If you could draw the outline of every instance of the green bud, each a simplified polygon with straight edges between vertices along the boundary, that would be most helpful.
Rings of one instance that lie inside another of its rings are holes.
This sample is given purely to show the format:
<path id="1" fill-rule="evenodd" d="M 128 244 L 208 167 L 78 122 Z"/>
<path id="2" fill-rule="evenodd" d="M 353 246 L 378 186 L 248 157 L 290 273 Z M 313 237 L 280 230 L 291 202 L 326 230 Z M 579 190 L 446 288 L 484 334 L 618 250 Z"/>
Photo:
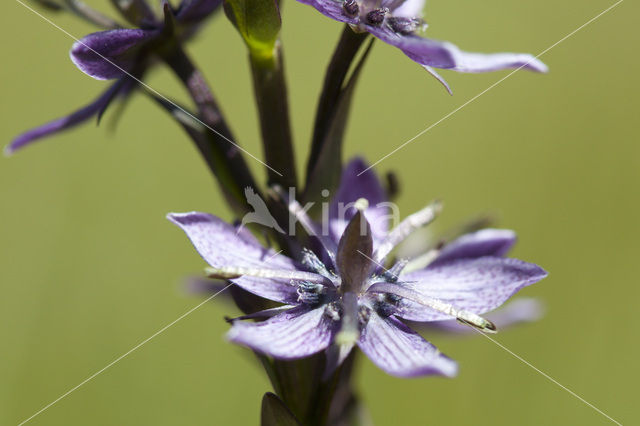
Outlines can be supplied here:
<path id="1" fill-rule="evenodd" d="M 249 49 L 252 56 L 258 57 L 269 58 L 273 57 L 281 26 L 281 19 L 278 6 L 275 0 L 224 0 L 224 9 L 227 16 L 239 32 Z"/>

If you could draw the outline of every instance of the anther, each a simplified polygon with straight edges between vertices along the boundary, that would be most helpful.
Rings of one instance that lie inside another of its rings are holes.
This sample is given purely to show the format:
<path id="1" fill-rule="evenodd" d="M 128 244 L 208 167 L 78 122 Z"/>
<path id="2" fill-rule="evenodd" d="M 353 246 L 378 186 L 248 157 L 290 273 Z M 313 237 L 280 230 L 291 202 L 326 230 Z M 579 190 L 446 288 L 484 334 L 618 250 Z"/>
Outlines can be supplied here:
<path id="1" fill-rule="evenodd" d="M 303 250 L 302 263 L 310 268 L 315 272 L 320 274 L 326 277 L 329 277 L 329 272 L 326 268 L 322 261 L 318 258 L 316 254 L 309 250 L 305 248 Z"/>
<path id="2" fill-rule="evenodd" d="M 345 0 L 342 5 L 344 11 L 348 16 L 353 17 L 357 16 L 359 12 L 359 6 L 356 0 Z"/>
<path id="3" fill-rule="evenodd" d="M 420 27 L 424 25 L 424 21 L 419 18 L 393 17 L 388 17 L 387 22 L 393 31 L 400 34 L 404 35 L 408 35 L 413 33 L 419 29 Z"/>
<path id="4" fill-rule="evenodd" d="M 398 312 L 398 305 L 400 301 L 400 297 L 390 293 L 380 293 L 375 301 L 374 308 L 380 317 L 386 318 Z"/>
<path id="5" fill-rule="evenodd" d="M 378 26 L 382 24 L 384 20 L 386 15 L 389 11 L 389 8 L 377 8 L 367 13 L 366 18 L 367 23 L 374 26 Z"/>
<path id="6" fill-rule="evenodd" d="M 298 293 L 298 301 L 310 305 L 316 305 L 320 303 L 324 295 L 324 288 L 322 285 L 306 282 L 302 282 L 298 284 L 297 295 Z"/>
<path id="7" fill-rule="evenodd" d="M 366 325 L 370 319 L 371 311 L 371 310 L 367 307 L 363 305 L 359 306 L 358 313 L 358 318 L 360 326 L 362 327 Z"/>
<path id="8" fill-rule="evenodd" d="M 497 328 L 494 323 L 488 320 L 484 319 L 484 322 L 479 324 L 478 322 L 472 322 L 459 317 L 455 319 L 460 323 L 474 328 L 485 332 L 491 334 L 497 333 Z"/>
<path id="9" fill-rule="evenodd" d="M 326 315 L 334 321 L 340 321 L 342 313 L 342 309 L 341 305 L 337 302 L 332 302 L 328 304 L 327 304 L 325 308 L 325 315 Z"/>

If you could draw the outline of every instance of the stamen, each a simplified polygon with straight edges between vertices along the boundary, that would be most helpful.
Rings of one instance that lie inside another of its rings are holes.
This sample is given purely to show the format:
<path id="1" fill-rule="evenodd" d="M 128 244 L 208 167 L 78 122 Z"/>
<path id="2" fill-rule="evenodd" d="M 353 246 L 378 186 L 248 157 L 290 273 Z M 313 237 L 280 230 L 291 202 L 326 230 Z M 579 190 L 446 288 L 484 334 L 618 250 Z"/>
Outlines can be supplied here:
<path id="1" fill-rule="evenodd" d="M 357 16 L 359 12 L 359 6 L 356 0 L 345 0 L 342 5 L 344 11 L 348 16 L 353 17 Z"/>
<path id="2" fill-rule="evenodd" d="M 334 321 L 340 321 L 342 310 L 340 303 L 336 301 L 330 303 L 328 303 L 325 308 L 325 315 L 326 315 Z"/>
<path id="3" fill-rule="evenodd" d="M 322 300 L 326 289 L 323 285 L 306 282 L 303 282 L 299 284 L 297 291 L 298 297 L 298 301 L 310 305 L 315 305 L 319 304 Z"/>
<path id="4" fill-rule="evenodd" d="M 409 35 L 415 32 L 421 27 L 425 25 L 424 21 L 419 18 L 395 17 L 387 17 L 387 22 L 392 30 L 397 33 L 404 35 Z"/>
<path id="5" fill-rule="evenodd" d="M 305 281 L 320 284 L 325 284 L 328 280 L 321 275 L 309 272 L 271 269 L 254 268 L 238 267 L 231 266 L 218 268 L 209 267 L 204 270 L 209 278 L 224 279 L 231 279 L 238 278 L 245 275 L 254 277 L 267 278 L 276 278 L 287 279 L 297 281 Z"/>
<path id="6" fill-rule="evenodd" d="M 335 277 L 335 274 L 330 273 L 322 261 L 318 258 L 316 254 L 307 248 L 303 248 L 302 263 L 310 268 L 314 271 L 330 279 Z"/>
<path id="7" fill-rule="evenodd" d="M 413 259 L 411 259 L 404 270 L 405 273 L 407 273 L 426 268 L 430 263 L 437 259 L 441 251 L 441 248 L 434 248 L 419 256 Z"/>
<path id="8" fill-rule="evenodd" d="M 398 311 L 398 304 L 400 299 L 401 298 L 393 294 L 387 293 L 378 294 L 377 300 L 374 303 L 374 308 L 379 316 L 386 318 L 394 314 Z"/>
<path id="9" fill-rule="evenodd" d="M 358 319 L 360 326 L 363 326 L 367 324 L 370 318 L 371 313 L 371 309 L 366 306 L 362 305 L 358 307 Z"/>
<path id="10" fill-rule="evenodd" d="M 374 254 L 374 261 L 378 263 L 383 261 L 390 252 L 401 242 L 417 229 L 426 226 L 435 219 L 442 209 L 442 203 L 438 201 L 434 201 L 423 209 L 407 217 L 397 226 L 390 232 L 376 250 Z"/>
<path id="11" fill-rule="evenodd" d="M 402 259 L 397 262 L 390 268 L 385 270 L 382 275 L 386 282 L 390 282 L 394 283 L 397 282 L 400 274 L 405 268 L 409 262 L 407 259 Z"/>
<path id="12" fill-rule="evenodd" d="M 385 7 L 386 8 L 378 8 L 371 11 L 366 14 L 366 19 L 367 23 L 373 26 L 380 26 L 383 22 L 387 13 L 389 12 L 389 9 Z"/>
<path id="13" fill-rule="evenodd" d="M 376 283 L 366 291 L 376 293 L 390 293 L 415 302 L 456 318 L 461 323 L 471 326 L 488 333 L 495 333 L 497 330 L 495 325 L 490 321 L 476 314 L 459 308 L 435 298 L 429 297 L 412 290 L 396 284 L 380 283 Z"/>

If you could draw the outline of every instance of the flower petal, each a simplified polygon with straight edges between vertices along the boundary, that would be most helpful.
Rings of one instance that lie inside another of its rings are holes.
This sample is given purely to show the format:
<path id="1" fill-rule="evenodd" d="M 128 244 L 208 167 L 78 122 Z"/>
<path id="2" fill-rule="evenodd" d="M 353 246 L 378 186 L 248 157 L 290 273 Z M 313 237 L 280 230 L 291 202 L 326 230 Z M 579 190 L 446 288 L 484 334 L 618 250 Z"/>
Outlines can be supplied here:
<path id="1" fill-rule="evenodd" d="M 440 353 L 437 348 L 394 317 L 382 318 L 377 313 L 371 313 L 370 319 L 362 332 L 358 345 L 363 352 L 380 368 L 389 374 L 400 377 L 413 377 L 429 375 L 441 375 L 451 377 L 457 375 L 457 365 L 454 361 Z"/>
<path id="2" fill-rule="evenodd" d="M 229 340 L 235 343 L 247 346 L 252 349 L 278 359 L 296 359 L 305 357 L 321 351 L 328 347 L 334 334 L 336 322 L 332 321 L 325 313 L 325 307 L 310 309 L 304 306 L 300 306 L 275 316 L 263 322 L 251 323 L 236 321 L 227 336 Z"/>
<path id="3" fill-rule="evenodd" d="M 40 139 L 68 129 L 80 124 L 103 111 L 107 106 L 121 90 L 130 91 L 126 89 L 128 78 L 119 80 L 108 88 L 107 90 L 91 103 L 68 115 L 28 131 L 15 138 L 5 149 L 5 155 L 11 155 L 16 151 Z"/>
<path id="4" fill-rule="evenodd" d="M 398 7 L 392 10 L 393 17 L 400 17 L 411 18 L 422 17 L 425 6 L 426 0 L 404 0 Z M 396 3 L 394 0 L 392 3 Z"/>
<path id="5" fill-rule="evenodd" d="M 387 26 L 374 27 L 367 25 L 367 30 L 379 39 L 400 49 L 413 60 L 421 65 L 430 67 L 454 70 L 460 72 L 476 73 L 494 71 L 512 68 L 524 68 L 532 71 L 547 72 L 549 67 L 530 54 L 510 53 L 500 53 L 488 54 L 464 52 L 450 42 L 434 40 L 413 35 L 402 35 L 394 32 Z"/>
<path id="6" fill-rule="evenodd" d="M 301 3 L 309 5 L 313 7 L 321 13 L 326 16 L 337 21 L 355 25 L 360 21 L 357 17 L 349 17 L 343 12 L 342 1 L 330 0 L 297 0 Z"/>
<path id="7" fill-rule="evenodd" d="M 156 35 L 156 31 L 136 29 L 117 29 L 89 34 L 74 44 L 70 52 L 71 60 L 81 71 L 96 79 L 103 80 L 112 79 L 120 77 L 130 70 L 136 59 L 136 46 Z"/>
<path id="8" fill-rule="evenodd" d="M 201 256 L 212 266 L 218 268 L 226 267 L 263 268 L 294 271 L 302 269 L 295 261 L 270 249 L 265 248 L 247 232 L 243 232 L 212 215 L 204 213 L 193 212 L 189 213 L 172 213 L 167 216 L 169 220 L 180 227 L 187 235 Z M 272 300 L 285 303 L 296 303 L 298 298 L 296 286 L 291 285 L 289 279 L 242 276 L 231 281 L 246 290 L 259 296 Z"/>
<path id="9" fill-rule="evenodd" d="M 340 185 L 331 201 L 329 208 L 329 223 L 332 238 L 338 242 L 346 227 L 357 211 L 353 206 L 358 199 L 363 198 L 368 199 L 369 207 L 364 211 L 365 216 L 371 227 L 373 240 L 381 240 L 389 230 L 389 220 L 391 213 L 390 207 L 387 203 L 387 195 L 374 171 L 368 166 L 362 158 L 355 157 L 345 167 L 341 176 Z"/>
<path id="10" fill-rule="evenodd" d="M 502 304 L 522 288 L 538 281 L 547 276 L 546 271 L 536 265 L 511 258 L 489 257 L 483 257 L 474 259 L 462 259 L 428 267 L 425 269 L 401 275 L 399 284 L 431 298 L 435 298 L 459 308 L 476 314 L 480 314 L 493 310 Z M 397 315 L 408 320 L 419 321 L 429 321 L 453 319 L 447 315 L 402 298 Z"/>
<path id="11" fill-rule="evenodd" d="M 476 258 L 486 256 L 502 257 L 510 250 L 515 243 L 517 238 L 514 231 L 502 229 L 485 229 L 472 233 L 466 234 L 446 245 L 435 260 L 431 264 L 431 266 L 454 260 L 466 258 Z"/>
<path id="12" fill-rule="evenodd" d="M 294 261 L 269 249 L 264 248 L 252 235 L 228 224 L 221 219 L 210 214 L 197 212 L 187 213 L 169 213 L 168 219 L 183 229 L 203 258 L 213 267 L 237 266 L 246 268 L 257 267 L 267 267 L 271 269 L 280 269 L 297 270 Z"/>

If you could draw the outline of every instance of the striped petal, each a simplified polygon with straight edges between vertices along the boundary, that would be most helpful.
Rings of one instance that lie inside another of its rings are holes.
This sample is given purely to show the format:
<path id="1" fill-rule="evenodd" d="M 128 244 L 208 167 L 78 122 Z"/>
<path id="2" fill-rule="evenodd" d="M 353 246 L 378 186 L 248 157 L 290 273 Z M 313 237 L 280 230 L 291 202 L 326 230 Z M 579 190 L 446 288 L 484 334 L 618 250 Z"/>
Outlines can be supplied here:
<path id="1" fill-rule="evenodd" d="M 291 259 L 271 249 L 265 249 L 249 232 L 243 232 L 212 215 L 204 213 L 192 212 L 190 213 L 173 213 L 168 215 L 168 219 L 180 227 L 187 235 L 196 249 L 208 264 L 215 268 L 234 267 L 253 269 L 264 269 L 290 271 L 299 271 L 302 267 Z M 297 286 L 292 285 L 289 279 L 283 278 L 276 278 L 254 277 L 246 275 L 231 281 L 246 290 L 259 296 L 272 300 L 285 303 L 298 303 Z"/>
<path id="2" fill-rule="evenodd" d="M 230 341 L 246 346 L 254 350 L 278 359 L 297 359 L 309 356 L 325 349 L 329 346 L 335 332 L 335 322 L 325 315 L 325 307 L 310 309 L 304 306 L 300 306 L 275 316 L 263 322 L 253 323 L 236 321 L 227 336 Z"/>
<path id="3" fill-rule="evenodd" d="M 380 368 L 389 374 L 400 377 L 414 377 L 430 375 L 440 375 L 451 377 L 457 375 L 457 365 L 454 361 L 440 353 L 438 349 L 415 332 L 393 317 L 383 318 L 372 312 L 369 320 L 363 331 L 358 343 L 361 350 Z"/>
<path id="4" fill-rule="evenodd" d="M 547 273 L 537 265 L 510 258 L 490 257 L 482 257 L 475 259 L 464 259 L 453 261 L 401 275 L 399 284 L 416 292 L 452 305 L 460 309 L 476 314 L 481 314 L 497 308 L 521 289 L 546 277 Z M 406 299 L 401 299 L 398 316 L 408 320 L 421 321 L 429 321 L 455 319 L 445 313 L 439 312 Z"/>
<path id="5" fill-rule="evenodd" d="M 507 254 L 516 241 L 516 233 L 510 230 L 496 229 L 484 229 L 479 231 L 461 236 L 444 247 L 441 251 L 438 256 L 430 265 L 433 266 L 450 261 L 467 258 L 476 258 L 486 256 L 490 256 L 501 257 Z"/>

